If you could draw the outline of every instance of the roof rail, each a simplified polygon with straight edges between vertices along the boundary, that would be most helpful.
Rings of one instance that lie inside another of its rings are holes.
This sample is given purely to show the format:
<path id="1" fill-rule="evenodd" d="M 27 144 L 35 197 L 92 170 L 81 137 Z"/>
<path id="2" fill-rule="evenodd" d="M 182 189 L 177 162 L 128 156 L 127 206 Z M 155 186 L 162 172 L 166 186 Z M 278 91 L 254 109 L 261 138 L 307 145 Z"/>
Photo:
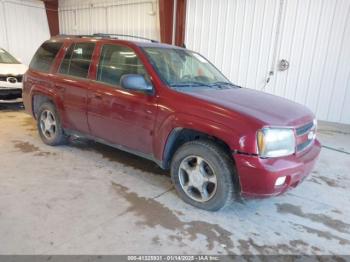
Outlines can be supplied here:
<path id="1" fill-rule="evenodd" d="M 124 34 L 115 34 L 99 33 L 95 33 L 91 35 L 77 35 L 65 34 L 61 34 L 54 36 L 53 37 L 53 38 L 60 37 L 71 37 L 82 38 L 86 37 L 87 38 L 92 37 L 109 38 L 113 38 L 118 39 L 118 35 L 120 37 L 128 37 L 138 39 L 145 40 L 149 41 L 153 43 L 158 43 L 158 41 L 156 40 L 143 37 L 130 35 Z"/>
<path id="2" fill-rule="evenodd" d="M 158 41 L 156 40 L 143 37 L 130 35 L 126 34 L 117 34 L 101 33 L 96 33 L 91 36 L 97 37 L 118 38 L 118 36 L 121 37 L 128 37 L 138 39 L 145 40 L 149 41 L 153 43 L 158 43 Z"/>
<path id="3" fill-rule="evenodd" d="M 75 37 L 79 38 L 88 37 L 93 37 L 90 35 L 77 35 L 63 34 L 59 34 L 54 36 L 53 37 L 53 38 L 58 37 Z"/>

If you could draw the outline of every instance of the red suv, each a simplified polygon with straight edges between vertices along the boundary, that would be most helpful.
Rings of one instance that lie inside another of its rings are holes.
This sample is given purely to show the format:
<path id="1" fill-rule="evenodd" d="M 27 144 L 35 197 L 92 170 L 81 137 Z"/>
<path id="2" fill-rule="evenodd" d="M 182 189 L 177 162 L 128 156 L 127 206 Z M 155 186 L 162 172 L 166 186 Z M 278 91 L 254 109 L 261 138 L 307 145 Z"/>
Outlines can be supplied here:
<path id="1" fill-rule="evenodd" d="M 303 106 L 279 97 L 234 85 L 204 57 L 197 53 L 186 49 L 154 42 L 137 42 L 118 39 L 110 35 L 94 35 L 90 36 L 59 36 L 45 42 L 37 51 L 24 78 L 23 100 L 26 109 L 37 121 L 39 133 L 44 143 L 56 146 L 67 141 L 67 137 L 74 135 L 82 136 L 152 160 L 165 169 L 169 169 L 174 186 L 182 199 L 196 207 L 208 210 L 217 210 L 230 203 L 236 193 L 250 197 L 262 197 L 278 195 L 299 184 L 311 171 L 320 152 L 320 144 L 316 138 L 316 121 L 312 112 Z"/>

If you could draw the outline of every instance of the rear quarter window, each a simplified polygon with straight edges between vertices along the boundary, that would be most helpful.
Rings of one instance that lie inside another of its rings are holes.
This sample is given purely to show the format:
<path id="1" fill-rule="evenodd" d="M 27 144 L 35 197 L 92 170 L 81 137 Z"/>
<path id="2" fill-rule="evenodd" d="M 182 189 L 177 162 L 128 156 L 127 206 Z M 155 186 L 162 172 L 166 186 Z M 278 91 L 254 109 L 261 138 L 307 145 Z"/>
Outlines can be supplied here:
<path id="1" fill-rule="evenodd" d="M 46 42 L 41 45 L 41 46 L 37 51 L 34 56 L 29 66 L 32 69 L 44 72 L 49 72 L 50 69 L 57 54 L 62 46 L 63 43 L 55 42 Z"/>

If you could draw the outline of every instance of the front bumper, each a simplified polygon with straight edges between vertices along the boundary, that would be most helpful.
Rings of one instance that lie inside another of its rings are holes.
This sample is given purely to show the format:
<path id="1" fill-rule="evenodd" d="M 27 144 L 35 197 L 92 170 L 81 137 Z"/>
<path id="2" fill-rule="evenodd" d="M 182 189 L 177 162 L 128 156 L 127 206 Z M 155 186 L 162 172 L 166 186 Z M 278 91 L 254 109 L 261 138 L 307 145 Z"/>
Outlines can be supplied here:
<path id="1" fill-rule="evenodd" d="M 21 102 L 22 100 L 22 89 L 0 89 L 0 102 Z"/>
<path id="2" fill-rule="evenodd" d="M 6 82 L 0 81 L 0 101 L 1 103 L 6 102 L 18 102 L 22 101 L 22 87 L 23 87 L 22 83 L 14 83 L 14 84 Z"/>
<path id="3" fill-rule="evenodd" d="M 233 154 L 236 164 L 236 166 L 240 183 L 241 193 L 242 197 L 267 197 L 281 194 L 291 188 L 293 188 L 300 184 L 312 170 L 321 150 L 321 146 L 318 140 L 314 140 L 313 145 L 306 150 L 295 155 L 284 157 L 263 159 L 257 156 L 238 154 Z M 275 186 L 276 181 L 278 178 L 285 176 L 286 178 L 285 183 L 279 186 Z"/>

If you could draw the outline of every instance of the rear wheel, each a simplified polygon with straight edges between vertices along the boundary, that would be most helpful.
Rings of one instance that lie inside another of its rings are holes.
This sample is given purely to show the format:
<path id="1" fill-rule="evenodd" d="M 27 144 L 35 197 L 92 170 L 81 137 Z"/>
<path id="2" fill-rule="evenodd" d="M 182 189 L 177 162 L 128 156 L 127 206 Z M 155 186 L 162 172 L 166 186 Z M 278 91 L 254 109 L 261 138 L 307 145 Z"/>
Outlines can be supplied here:
<path id="1" fill-rule="evenodd" d="M 232 202 L 235 189 L 235 170 L 233 161 L 221 147 L 211 141 L 197 140 L 186 143 L 178 149 L 173 158 L 171 165 L 171 174 L 172 180 L 179 195 L 184 201 L 196 207 L 211 211 L 219 210 Z"/>
<path id="2" fill-rule="evenodd" d="M 38 114 L 37 123 L 39 134 L 44 143 L 53 146 L 62 144 L 66 143 L 67 139 L 61 126 L 60 118 L 54 105 L 50 102 L 45 102 L 40 106 Z"/>

